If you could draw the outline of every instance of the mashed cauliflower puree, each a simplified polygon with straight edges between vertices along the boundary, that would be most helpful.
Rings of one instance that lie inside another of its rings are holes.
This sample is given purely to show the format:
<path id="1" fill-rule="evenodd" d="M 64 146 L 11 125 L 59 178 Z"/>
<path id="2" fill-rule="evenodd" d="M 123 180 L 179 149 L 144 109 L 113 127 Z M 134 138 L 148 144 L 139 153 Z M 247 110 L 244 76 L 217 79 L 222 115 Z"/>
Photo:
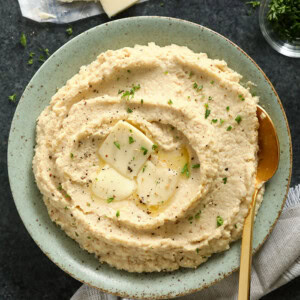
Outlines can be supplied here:
<path id="1" fill-rule="evenodd" d="M 33 161 L 33 171 L 51 219 L 57 224 L 84 249 L 95 254 L 100 261 L 130 272 L 170 271 L 183 267 L 195 268 L 205 261 L 214 253 L 228 249 L 231 242 L 240 238 L 245 217 L 248 211 L 254 189 L 257 164 L 258 136 L 258 121 L 256 115 L 257 98 L 239 83 L 241 76 L 229 68 L 225 61 L 211 59 L 204 53 L 195 53 L 188 48 L 175 45 L 163 47 L 151 43 L 147 46 L 138 46 L 103 52 L 90 65 L 81 67 L 79 73 L 69 80 L 53 97 L 49 105 L 38 117 L 35 154 Z M 262 200 L 261 194 L 257 202 Z"/>

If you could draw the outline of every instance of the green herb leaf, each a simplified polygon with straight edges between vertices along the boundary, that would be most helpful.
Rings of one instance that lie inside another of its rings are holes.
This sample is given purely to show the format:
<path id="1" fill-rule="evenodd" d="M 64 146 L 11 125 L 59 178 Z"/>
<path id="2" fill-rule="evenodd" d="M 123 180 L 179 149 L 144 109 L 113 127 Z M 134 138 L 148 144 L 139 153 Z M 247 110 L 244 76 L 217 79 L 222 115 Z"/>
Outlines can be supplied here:
<path id="1" fill-rule="evenodd" d="M 216 221 L 217 219 L 217 227 L 222 226 L 224 222 L 222 217 L 221 216 L 217 216 Z"/>
<path id="2" fill-rule="evenodd" d="M 35 54 L 34 52 L 29 52 L 29 57 L 32 58 L 36 55 Z"/>
<path id="3" fill-rule="evenodd" d="M 145 103 L 144 102 L 143 98 L 142 100 L 141 98 L 141 104 Z"/>
<path id="4" fill-rule="evenodd" d="M 43 55 L 40 55 L 38 61 L 41 62 L 45 62 L 45 59 Z"/>
<path id="5" fill-rule="evenodd" d="M 235 120 L 239 125 L 242 120 L 242 117 L 240 115 L 236 115 L 238 116 L 235 118 Z"/>
<path id="6" fill-rule="evenodd" d="M 142 172 L 144 172 L 147 166 L 148 165 L 144 165 L 143 169 L 142 167 Z"/>
<path id="7" fill-rule="evenodd" d="M 14 95 L 11 95 L 7 98 L 12 102 L 16 102 L 16 94 L 12 94 Z"/>
<path id="8" fill-rule="evenodd" d="M 129 144 L 131 144 L 135 142 L 134 138 L 130 136 L 129 137 Z"/>
<path id="9" fill-rule="evenodd" d="M 196 169 L 194 168 L 200 168 L 200 164 L 196 164 L 192 165 L 192 168 Z"/>
<path id="10" fill-rule="evenodd" d="M 214 83 L 213 79 L 212 81 L 210 81 L 211 84 L 215 84 Z"/>
<path id="11" fill-rule="evenodd" d="M 200 218 L 201 210 L 198 210 L 200 211 L 195 214 L 195 219 L 199 219 Z"/>
<path id="12" fill-rule="evenodd" d="M 141 150 L 142 150 L 144 155 L 146 155 L 148 151 L 148 149 L 142 146 L 140 149 Z"/>
<path id="13" fill-rule="evenodd" d="M 167 71 L 165 71 L 164 74 L 166 75 L 170 72 Z"/>
<path id="14" fill-rule="evenodd" d="M 154 149 L 155 151 L 158 147 L 158 145 L 154 144 L 152 146 L 153 151 Z"/>
<path id="15" fill-rule="evenodd" d="M 49 53 L 49 49 L 46 48 L 43 50 L 46 55 L 49 56 L 50 54 Z"/>
<path id="16" fill-rule="evenodd" d="M 174 104 L 173 103 L 173 102 L 170 98 L 168 101 L 169 106 L 170 105 Z"/>
<path id="17" fill-rule="evenodd" d="M 200 250 L 199 248 L 196 248 L 196 252 L 197 254 L 201 251 Z"/>
<path id="18" fill-rule="evenodd" d="M 33 59 L 31 57 L 28 61 L 28 65 L 32 65 L 33 63 Z"/>
<path id="19" fill-rule="evenodd" d="M 222 119 L 220 119 L 220 124 L 221 126 L 224 122 L 224 120 Z"/>
<path id="20" fill-rule="evenodd" d="M 229 131 L 231 131 L 232 127 L 233 126 L 228 126 L 226 130 Z"/>
<path id="21" fill-rule="evenodd" d="M 120 212 L 121 211 L 117 210 L 116 215 L 116 217 L 119 217 L 120 216 Z"/>
<path id="22" fill-rule="evenodd" d="M 212 98 L 211 95 L 210 97 L 209 95 L 208 100 L 210 100 L 211 102 Z"/>
<path id="23" fill-rule="evenodd" d="M 230 109 L 229 105 L 228 107 L 227 105 L 226 110 L 229 111 Z"/>
<path id="24" fill-rule="evenodd" d="M 260 1 L 250 1 L 245 3 L 252 6 L 252 8 L 254 8 L 261 6 L 260 5 Z"/>
<path id="25" fill-rule="evenodd" d="M 225 177 L 222 179 L 224 184 L 228 183 L 227 182 L 227 177 Z"/>
<path id="26" fill-rule="evenodd" d="M 20 38 L 20 42 L 23 47 L 25 48 L 27 44 L 27 39 L 25 34 L 23 33 L 22 33 Z"/>
<path id="27" fill-rule="evenodd" d="M 74 158 L 74 157 L 73 153 L 70 153 L 70 158 Z"/>
<path id="28" fill-rule="evenodd" d="M 217 123 L 218 121 L 218 119 L 212 119 L 211 123 L 212 122 L 213 123 Z"/>
<path id="29" fill-rule="evenodd" d="M 187 162 L 182 169 L 181 172 L 181 174 L 185 174 L 188 179 L 190 175 L 188 167 L 188 166 Z"/>
<path id="30" fill-rule="evenodd" d="M 127 112 L 130 113 L 134 112 L 133 111 L 132 109 L 128 108 L 127 107 Z"/>
<path id="31" fill-rule="evenodd" d="M 205 104 L 205 109 L 206 107 L 205 114 L 205 119 L 207 119 L 211 112 L 209 109 L 209 108 L 208 104 Z"/>
<path id="32" fill-rule="evenodd" d="M 114 197 L 111 197 L 107 199 L 107 203 L 111 203 L 114 199 Z"/>
<path id="33" fill-rule="evenodd" d="M 246 99 L 243 97 L 244 96 L 240 94 L 240 95 L 237 96 L 239 97 L 241 101 L 244 101 Z"/>
<path id="34" fill-rule="evenodd" d="M 119 142 L 115 141 L 114 144 L 118 149 L 120 149 L 120 145 Z"/>
<path id="35" fill-rule="evenodd" d="M 70 37 L 73 33 L 73 31 L 71 26 L 66 29 L 66 32 Z"/>

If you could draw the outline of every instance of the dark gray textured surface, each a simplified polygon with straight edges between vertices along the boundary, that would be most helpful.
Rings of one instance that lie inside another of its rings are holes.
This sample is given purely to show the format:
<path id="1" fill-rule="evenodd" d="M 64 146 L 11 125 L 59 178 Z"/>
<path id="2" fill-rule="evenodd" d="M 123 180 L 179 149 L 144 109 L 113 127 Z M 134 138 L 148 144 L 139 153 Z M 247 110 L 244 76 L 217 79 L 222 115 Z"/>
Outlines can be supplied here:
<path id="1" fill-rule="evenodd" d="M 22 18 L 17 0 L 2 0 L 0 7 L 0 68 L 1 72 L 0 91 L 1 98 L 0 117 L 0 202 L 1 206 L 0 229 L 0 299 L 68 299 L 81 284 L 66 274 L 57 267 L 42 253 L 29 236 L 18 215 L 12 199 L 9 187 L 6 156 L 7 142 L 10 125 L 16 105 L 7 100 L 9 95 L 16 93 L 18 100 L 29 81 L 41 64 L 36 57 L 33 66 L 27 65 L 29 51 L 35 52 L 36 56 L 40 55 L 39 47 L 48 48 L 51 54 L 70 39 L 65 32 L 67 25 L 39 24 Z M 257 12 L 246 6 L 244 1 L 224 0 L 215 1 L 195 0 L 186 1 L 174 0 L 163 1 L 159 0 L 150 1 L 131 8 L 117 17 L 119 18 L 143 15 L 157 15 L 181 18 L 206 26 L 229 38 L 249 54 L 259 65 L 271 80 L 281 99 L 287 114 L 291 129 L 293 144 L 294 157 L 292 185 L 300 182 L 300 121 L 299 117 L 300 109 L 300 59 L 292 59 L 279 55 L 269 46 L 261 35 L 258 23 Z M 300 277 L 285 286 L 264 297 L 264 300 L 300 299 Z M 110 20 L 104 15 L 80 21 L 73 24 L 73 37 L 92 27 Z M 19 43 L 20 32 L 25 32 L 29 40 L 25 51 Z"/>

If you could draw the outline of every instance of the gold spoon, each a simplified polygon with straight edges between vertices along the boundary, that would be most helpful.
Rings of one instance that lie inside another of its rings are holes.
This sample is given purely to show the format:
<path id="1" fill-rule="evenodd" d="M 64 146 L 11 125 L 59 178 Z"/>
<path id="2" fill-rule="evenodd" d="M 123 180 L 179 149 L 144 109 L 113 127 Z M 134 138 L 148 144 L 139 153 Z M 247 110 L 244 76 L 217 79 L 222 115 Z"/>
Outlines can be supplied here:
<path id="1" fill-rule="evenodd" d="M 240 270 L 239 277 L 239 287 L 238 300 L 248 300 L 250 292 L 251 267 L 252 257 L 252 239 L 254 218 L 255 212 L 256 200 L 258 192 L 263 183 L 269 180 L 275 173 L 278 167 L 279 161 L 279 143 L 275 127 L 271 119 L 264 109 L 257 105 L 257 116 L 259 121 L 258 138 L 259 151 L 258 152 L 258 162 L 256 178 L 255 189 L 252 199 L 252 202 L 247 216 L 244 223 L 241 248 Z"/>

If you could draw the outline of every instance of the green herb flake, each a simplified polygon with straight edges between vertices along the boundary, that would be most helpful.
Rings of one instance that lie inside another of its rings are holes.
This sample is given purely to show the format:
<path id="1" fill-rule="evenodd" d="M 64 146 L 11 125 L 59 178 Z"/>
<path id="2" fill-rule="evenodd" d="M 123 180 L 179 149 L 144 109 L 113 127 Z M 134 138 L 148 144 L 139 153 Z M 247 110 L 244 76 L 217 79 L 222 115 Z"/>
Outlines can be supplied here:
<path id="1" fill-rule="evenodd" d="M 148 149 L 142 146 L 140 149 L 141 150 L 142 150 L 144 155 L 146 155 L 148 151 Z"/>
<path id="2" fill-rule="evenodd" d="M 209 102 L 210 101 L 213 99 L 210 95 L 208 98 Z"/>
<path id="3" fill-rule="evenodd" d="M 212 81 L 210 81 L 211 84 L 215 84 L 214 83 L 213 79 Z"/>
<path id="4" fill-rule="evenodd" d="M 114 199 L 114 197 L 110 197 L 107 199 L 107 203 L 111 203 Z"/>
<path id="5" fill-rule="evenodd" d="M 195 82 L 194 81 L 193 87 L 197 92 L 201 91 L 203 89 L 203 85 L 199 85 Z"/>
<path id="6" fill-rule="evenodd" d="M 13 94 L 9 96 L 8 99 L 12 102 L 16 102 L 16 96 L 18 95 L 15 94 Z"/>
<path id="7" fill-rule="evenodd" d="M 228 126 L 226 130 L 229 131 L 231 131 L 232 127 L 233 126 Z"/>
<path id="8" fill-rule="evenodd" d="M 260 5 L 260 1 L 250 1 L 245 3 L 248 5 L 251 5 L 253 9 L 254 8 L 261 6 Z"/>
<path id="9" fill-rule="evenodd" d="M 33 64 L 33 60 L 34 59 L 30 58 L 27 63 L 29 64 L 27 65 L 32 65 Z"/>
<path id="10" fill-rule="evenodd" d="M 170 105 L 174 104 L 173 103 L 173 102 L 170 98 L 168 101 L 169 106 Z"/>
<path id="11" fill-rule="evenodd" d="M 118 149 L 120 149 L 120 145 L 119 142 L 115 141 L 114 144 Z"/>
<path id="12" fill-rule="evenodd" d="M 58 187 L 57 186 L 58 190 L 62 191 L 60 190 L 62 190 L 62 185 L 60 183 Z"/>
<path id="13" fill-rule="evenodd" d="M 201 210 L 195 214 L 195 219 L 199 219 L 200 218 Z"/>
<path id="14" fill-rule="evenodd" d="M 242 102 L 243 101 L 246 99 L 242 96 L 244 95 L 239 94 L 238 96 Z"/>
<path id="15" fill-rule="evenodd" d="M 212 122 L 213 123 L 217 123 L 218 121 L 218 119 L 212 119 L 211 123 Z"/>
<path id="16" fill-rule="evenodd" d="M 49 50 L 50 49 L 46 48 L 43 50 L 46 55 L 49 56 L 50 56 L 49 51 Z"/>
<path id="17" fill-rule="evenodd" d="M 190 79 L 194 74 L 192 71 L 190 71 L 189 76 Z"/>
<path id="18" fill-rule="evenodd" d="M 237 224 L 236 224 L 234 226 L 237 230 Z"/>
<path id="19" fill-rule="evenodd" d="M 126 98 L 124 99 L 129 100 L 133 98 L 135 94 L 136 91 L 140 89 L 140 84 L 136 85 L 132 85 L 132 88 L 130 90 L 124 91 L 122 96 L 120 97 L 122 98 Z"/>
<path id="20" fill-rule="evenodd" d="M 132 109 L 128 108 L 127 107 L 127 112 L 130 113 L 134 112 L 133 111 Z"/>
<path id="21" fill-rule="evenodd" d="M 66 210 L 68 210 L 68 207 L 66 206 L 63 208 Z"/>
<path id="22" fill-rule="evenodd" d="M 227 182 L 227 177 L 225 177 L 222 179 L 224 184 L 228 183 Z"/>
<path id="23" fill-rule="evenodd" d="M 242 117 L 240 115 L 236 115 L 238 116 L 235 118 L 235 120 L 239 125 L 242 120 Z"/>
<path id="24" fill-rule="evenodd" d="M 127 70 L 128 73 L 131 73 L 131 70 Z"/>
<path id="25" fill-rule="evenodd" d="M 226 108 L 226 111 L 229 111 L 230 109 L 230 107 L 228 105 Z"/>
<path id="26" fill-rule="evenodd" d="M 154 144 L 152 146 L 153 151 L 154 149 L 155 151 L 158 147 L 158 145 Z"/>
<path id="27" fill-rule="evenodd" d="M 221 227 L 219 226 L 223 225 L 224 222 L 222 217 L 221 216 L 217 216 L 216 221 L 217 219 L 217 227 Z"/>
<path id="28" fill-rule="evenodd" d="M 211 112 L 211 110 L 209 110 L 209 107 L 207 103 L 205 106 L 206 110 L 205 108 L 205 119 L 207 119 Z"/>
<path id="29" fill-rule="evenodd" d="M 170 72 L 167 71 L 165 71 L 164 74 L 166 75 Z"/>
<path id="30" fill-rule="evenodd" d="M 20 42 L 23 47 L 25 48 L 27 44 L 27 39 L 25 34 L 23 33 L 22 33 L 20 38 Z"/>
<path id="31" fill-rule="evenodd" d="M 32 58 L 36 55 L 35 54 L 34 52 L 29 52 L 29 57 Z"/>
<path id="32" fill-rule="evenodd" d="M 38 61 L 41 62 L 45 62 L 45 59 L 43 55 L 40 55 Z"/>
<path id="33" fill-rule="evenodd" d="M 196 253 L 199 254 L 200 250 L 199 248 L 196 248 Z"/>
<path id="34" fill-rule="evenodd" d="M 197 169 L 195 168 L 200 168 L 200 164 L 195 164 L 191 166 L 193 167 L 191 168 Z"/>
<path id="35" fill-rule="evenodd" d="M 181 172 L 181 174 L 185 174 L 188 179 L 190 175 L 188 167 L 188 166 L 187 162 L 182 169 Z"/>
<path id="36" fill-rule="evenodd" d="M 71 26 L 66 29 L 66 33 L 70 36 L 73 34 L 73 30 Z"/>
<path id="37" fill-rule="evenodd" d="M 120 90 L 119 88 L 118 93 L 118 95 L 124 92 L 124 90 Z"/>
<path id="38" fill-rule="evenodd" d="M 220 119 L 220 125 L 222 125 L 225 121 L 222 119 Z"/>
<path id="39" fill-rule="evenodd" d="M 120 215 L 120 212 L 121 211 L 117 210 L 116 215 L 117 219 Z"/>
<path id="40" fill-rule="evenodd" d="M 144 102 L 143 98 L 142 100 L 141 98 L 141 104 L 145 103 Z"/>
<path id="41" fill-rule="evenodd" d="M 70 157 L 71 159 L 74 158 L 74 154 L 72 153 L 70 153 Z"/>
<path id="42" fill-rule="evenodd" d="M 135 142 L 134 138 L 130 136 L 129 137 L 129 144 L 131 144 Z"/>
<path id="43" fill-rule="evenodd" d="M 78 237 L 79 236 L 77 232 L 75 232 L 75 235 Z"/>
<path id="44" fill-rule="evenodd" d="M 146 164 L 142 169 L 142 173 L 143 171 L 144 173 L 147 166 Z"/>
<path id="45" fill-rule="evenodd" d="M 191 216 L 189 217 L 188 218 L 189 221 L 193 220 L 193 216 Z"/>

